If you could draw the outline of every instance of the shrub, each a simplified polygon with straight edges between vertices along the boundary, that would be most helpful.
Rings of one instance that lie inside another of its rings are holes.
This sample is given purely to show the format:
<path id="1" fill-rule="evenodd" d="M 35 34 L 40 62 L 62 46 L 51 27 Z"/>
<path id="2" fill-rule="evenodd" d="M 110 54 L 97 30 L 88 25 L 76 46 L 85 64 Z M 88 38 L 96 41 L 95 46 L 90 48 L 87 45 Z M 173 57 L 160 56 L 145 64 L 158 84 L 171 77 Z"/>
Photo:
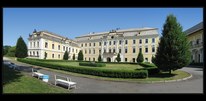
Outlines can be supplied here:
<path id="1" fill-rule="evenodd" d="M 99 67 L 103 67 L 107 65 L 104 63 L 100 63 L 88 62 L 80 62 L 79 65 L 82 66 L 86 66 Z"/>
<path id="2" fill-rule="evenodd" d="M 86 68 L 78 66 L 74 66 L 66 65 L 68 66 L 63 65 L 51 64 L 45 63 L 47 62 L 38 61 L 34 59 L 28 59 L 18 58 L 17 60 L 21 62 L 23 62 L 31 64 L 45 67 L 49 68 L 62 70 L 72 72 L 85 74 L 99 76 L 105 77 L 122 78 L 147 78 L 148 76 L 148 71 L 146 70 L 127 71 L 123 70 L 112 70 L 97 68 Z"/>

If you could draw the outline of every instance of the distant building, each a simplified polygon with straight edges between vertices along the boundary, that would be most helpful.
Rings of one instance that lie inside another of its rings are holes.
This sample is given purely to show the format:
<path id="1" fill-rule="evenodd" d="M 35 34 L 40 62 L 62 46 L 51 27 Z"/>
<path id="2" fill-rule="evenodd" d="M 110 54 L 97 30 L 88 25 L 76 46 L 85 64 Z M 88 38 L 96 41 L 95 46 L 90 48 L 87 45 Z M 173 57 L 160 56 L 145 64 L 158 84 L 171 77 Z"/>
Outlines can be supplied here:
<path id="1" fill-rule="evenodd" d="M 99 54 L 100 54 L 104 62 L 116 62 L 116 58 L 118 53 L 120 53 L 121 62 L 136 62 L 137 56 L 141 50 L 144 57 L 144 62 L 151 62 L 152 56 L 156 54 L 157 49 L 159 41 L 159 37 L 158 33 L 157 28 L 135 28 L 133 29 L 124 29 L 120 30 L 120 29 L 113 30 L 106 32 L 94 33 L 94 32 L 89 34 L 77 37 L 73 40 L 60 36 L 51 32 L 45 31 L 38 31 L 40 32 L 34 31 L 29 37 L 28 50 L 29 58 L 33 58 L 44 59 L 46 55 L 46 59 L 63 59 L 64 52 L 67 50 L 69 53 L 69 60 L 71 60 L 73 55 L 74 53 L 75 55 L 77 60 L 78 53 L 81 49 L 82 50 L 84 57 L 83 57 L 85 61 L 98 61 L 98 58 Z"/>
<path id="2" fill-rule="evenodd" d="M 203 22 L 201 22 L 196 25 L 192 27 L 185 31 L 185 32 L 187 36 L 188 41 L 190 42 L 190 45 L 191 49 L 190 47 L 191 55 L 191 60 L 196 63 L 202 63 L 203 61 L 203 55 L 204 57 L 203 52 Z"/>
<path id="3" fill-rule="evenodd" d="M 76 38 L 77 43 L 81 46 L 81 50 L 83 50 L 84 58 L 85 61 L 98 61 L 98 58 L 99 54 L 100 54 L 104 62 L 116 62 L 116 58 L 118 53 L 120 53 L 121 62 L 136 62 L 137 57 L 139 52 L 142 51 L 144 58 L 144 62 L 151 62 L 152 56 L 156 54 L 157 46 L 158 48 L 159 37 L 158 33 L 157 28 L 136 28 L 132 29 L 124 29 L 120 30 L 120 29 L 108 31 L 108 32 L 91 33 L 89 34 L 77 37 Z"/>
<path id="4" fill-rule="evenodd" d="M 67 51 L 68 51 L 69 56 L 69 60 L 73 60 L 72 59 L 73 54 L 75 54 L 75 58 L 76 60 L 80 49 L 80 48 L 77 43 L 73 40 L 69 39 L 65 37 L 60 36 L 51 32 L 45 31 L 38 31 L 40 32 L 35 31 L 30 35 L 29 36 L 28 41 L 29 39 L 28 46 L 28 56 L 29 58 L 44 59 L 44 58 L 49 59 L 63 59 L 64 52 Z"/>

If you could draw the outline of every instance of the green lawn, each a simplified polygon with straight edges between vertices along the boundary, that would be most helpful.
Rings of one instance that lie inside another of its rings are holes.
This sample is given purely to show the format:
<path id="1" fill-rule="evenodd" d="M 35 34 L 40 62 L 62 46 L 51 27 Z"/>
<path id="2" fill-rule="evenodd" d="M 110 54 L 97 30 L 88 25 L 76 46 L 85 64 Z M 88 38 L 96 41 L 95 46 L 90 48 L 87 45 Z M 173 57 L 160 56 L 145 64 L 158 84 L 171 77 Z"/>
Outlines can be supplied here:
<path id="1" fill-rule="evenodd" d="M 70 92 L 66 89 L 59 87 L 51 85 L 48 84 L 33 77 L 23 74 L 20 72 L 12 70 L 5 66 L 3 66 L 3 93 L 68 93 Z"/>
<path id="2" fill-rule="evenodd" d="M 106 66 L 104 67 L 97 67 L 85 66 L 81 66 L 79 67 L 88 68 L 93 68 L 102 69 L 106 69 L 121 70 L 133 70 L 143 68 L 142 66 L 135 64 L 106 64 Z M 62 65 L 66 65 L 79 66 L 79 62 L 46 62 L 48 63 Z"/>

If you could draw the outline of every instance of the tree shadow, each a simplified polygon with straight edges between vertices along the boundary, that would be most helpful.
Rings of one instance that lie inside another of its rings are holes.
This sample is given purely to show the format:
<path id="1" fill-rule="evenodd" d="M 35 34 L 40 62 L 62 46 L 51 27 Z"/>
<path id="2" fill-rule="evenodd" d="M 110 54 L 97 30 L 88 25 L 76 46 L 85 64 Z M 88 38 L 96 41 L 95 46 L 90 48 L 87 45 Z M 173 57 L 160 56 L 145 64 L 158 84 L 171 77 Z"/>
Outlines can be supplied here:
<path id="1" fill-rule="evenodd" d="M 164 78 L 173 77 L 177 75 L 178 74 L 171 74 L 163 72 L 161 72 L 157 74 L 150 75 L 147 77 L 153 77 L 160 78 Z"/>
<path id="2" fill-rule="evenodd" d="M 19 82 L 21 77 L 24 75 L 20 73 L 22 72 L 14 70 L 10 68 L 6 65 L 3 64 L 3 70 L 2 68 L 3 72 L 2 70 L 3 78 L 2 76 L 3 84 L 4 85 L 14 82 Z"/>

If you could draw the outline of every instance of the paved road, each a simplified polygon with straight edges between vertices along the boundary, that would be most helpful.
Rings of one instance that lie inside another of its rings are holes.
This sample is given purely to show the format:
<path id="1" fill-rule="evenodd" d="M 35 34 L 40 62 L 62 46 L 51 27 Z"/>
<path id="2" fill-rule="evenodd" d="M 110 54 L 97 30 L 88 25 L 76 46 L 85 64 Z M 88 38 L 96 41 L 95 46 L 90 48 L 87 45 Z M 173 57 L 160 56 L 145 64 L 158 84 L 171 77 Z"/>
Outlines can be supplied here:
<path id="1" fill-rule="evenodd" d="M 58 74 L 63 76 L 67 76 L 71 78 L 73 82 L 74 81 L 77 82 L 77 88 L 72 90 L 72 93 L 203 93 L 203 69 L 201 68 L 184 67 L 182 70 L 190 73 L 194 76 L 193 77 L 187 80 L 183 81 L 166 83 L 161 83 L 145 84 L 135 83 L 123 82 L 107 81 L 94 79 L 82 77 L 72 76 L 73 75 L 64 74 L 56 72 L 43 69 L 39 69 L 41 73 L 47 74 L 50 76 L 49 81 L 50 83 L 54 84 L 54 74 Z M 21 69 L 25 71 L 30 75 L 31 75 L 31 65 L 26 64 L 4 58 L 4 60 L 11 61 L 21 66 Z"/>

